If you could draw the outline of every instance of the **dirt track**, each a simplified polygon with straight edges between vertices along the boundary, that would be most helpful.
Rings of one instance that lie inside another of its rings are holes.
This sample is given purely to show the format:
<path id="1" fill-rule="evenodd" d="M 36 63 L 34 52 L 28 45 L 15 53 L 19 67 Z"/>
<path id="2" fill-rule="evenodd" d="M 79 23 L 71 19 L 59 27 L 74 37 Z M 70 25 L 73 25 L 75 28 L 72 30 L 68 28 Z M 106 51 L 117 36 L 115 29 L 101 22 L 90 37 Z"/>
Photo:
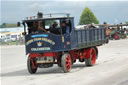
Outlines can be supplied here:
<path id="1" fill-rule="evenodd" d="M 78 62 L 75 64 L 74 64 L 70 73 L 62 73 L 64 72 L 60 68 L 55 65 L 51 68 L 46 68 L 38 69 L 38 71 L 36 74 L 32 75 L 27 72 L 26 62 L 27 58 L 27 56 L 25 56 L 25 53 L 24 46 L 10 46 L 2 47 L 1 50 L 1 62 L 2 72 L 1 77 L 2 85 L 128 85 L 128 39 L 123 39 L 125 40 L 120 40 L 110 41 L 110 43 L 99 47 L 99 57 L 95 66 L 91 67 L 86 67 L 84 63 L 80 63 Z"/>

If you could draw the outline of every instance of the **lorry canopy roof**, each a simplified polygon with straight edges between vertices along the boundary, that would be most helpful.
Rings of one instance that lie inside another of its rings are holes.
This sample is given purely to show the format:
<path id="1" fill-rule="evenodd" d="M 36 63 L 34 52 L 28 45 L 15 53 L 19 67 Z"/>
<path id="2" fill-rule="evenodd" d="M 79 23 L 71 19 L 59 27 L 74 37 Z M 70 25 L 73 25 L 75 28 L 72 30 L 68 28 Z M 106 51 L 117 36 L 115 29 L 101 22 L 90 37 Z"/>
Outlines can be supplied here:
<path id="1" fill-rule="evenodd" d="M 45 20 L 49 20 L 62 19 L 73 19 L 75 17 L 50 17 L 46 18 L 37 18 L 29 19 L 31 18 L 24 20 L 22 21 L 24 22 L 29 22 L 34 21 Z"/>

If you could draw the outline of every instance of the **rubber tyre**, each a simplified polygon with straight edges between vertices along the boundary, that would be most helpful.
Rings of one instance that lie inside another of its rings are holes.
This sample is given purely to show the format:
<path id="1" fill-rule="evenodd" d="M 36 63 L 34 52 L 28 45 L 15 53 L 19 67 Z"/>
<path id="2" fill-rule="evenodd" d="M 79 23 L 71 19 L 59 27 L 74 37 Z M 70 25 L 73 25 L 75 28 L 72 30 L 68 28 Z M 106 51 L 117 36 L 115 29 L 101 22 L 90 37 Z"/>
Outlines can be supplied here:
<path id="1" fill-rule="evenodd" d="M 96 47 L 94 47 L 96 52 L 96 59 L 98 59 L 98 48 Z"/>
<path id="2" fill-rule="evenodd" d="M 57 59 L 58 65 L 57 63 L 58 67 L 62 67 L 61 64 L 61 56 L 63 55 L 59 56 L 59 58 Z"/>
<path id="3" fill-rule="evenodd" d="M 109 42 L 109 38 L 107 38 L 106 41 L 107 45 Z"/>
<path id="4" fill-rule="evenodd" d="M 59 66 L 57 67 L 62 67 L 61 64 L 56 64 Z"/>
<path id="5" fill-rule="evenodd" d="M 31 57 L 28 57 L 27 62 L 27 68 L 29 73 L 32 74 L 36 73 L 37 69 L 37 67 L 33 68 L 32 69 L 32 64 L 30 58 Z"/>
<path id="6" fill-rule="evenodd" d="M 89 58 L 84 60 L 86 61 L 85 62 L 86 66 L 93 66 L 95 64 L 96 60 L 96 52 L 95 48 L 91 48 L 91 51 L 89 53 Z"/>
<path id="7" fill-rule="evenodd" d="M 61 58 L 61 65 L 64 72 L 65 73 L 70 72 L 72 65 L 72 59 L 70 54 L 68 53 L 64 53 Z"/>

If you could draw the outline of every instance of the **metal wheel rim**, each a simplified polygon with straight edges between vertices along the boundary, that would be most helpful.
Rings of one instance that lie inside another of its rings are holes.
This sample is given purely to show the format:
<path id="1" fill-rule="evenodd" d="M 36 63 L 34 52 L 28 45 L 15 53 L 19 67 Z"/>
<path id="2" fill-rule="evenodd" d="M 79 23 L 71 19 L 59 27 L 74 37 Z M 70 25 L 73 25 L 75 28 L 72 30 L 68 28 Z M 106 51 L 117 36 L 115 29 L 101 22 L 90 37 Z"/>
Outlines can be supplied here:
<path id="1" fill-rule="evenodd" d="M 66 61 L 65 62 L 66 70 L 69 71 L 71 67 L 71 59 L 70 55 L 66 55 Z"/>

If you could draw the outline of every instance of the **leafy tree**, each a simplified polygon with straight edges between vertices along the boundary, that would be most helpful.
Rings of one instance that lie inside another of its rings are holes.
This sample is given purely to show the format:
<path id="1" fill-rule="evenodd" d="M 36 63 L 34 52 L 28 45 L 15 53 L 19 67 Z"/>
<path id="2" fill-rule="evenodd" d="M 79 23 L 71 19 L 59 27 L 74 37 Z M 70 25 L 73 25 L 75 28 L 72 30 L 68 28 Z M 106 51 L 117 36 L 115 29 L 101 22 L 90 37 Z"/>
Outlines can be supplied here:
<path id="1" fill-rule="evenodd" d="M 6 23 L 3 23 L 2 26 L 5 27 L 6 25 Z"/>
<path id="2" fill-rule="evenodd" d="M 127 24 L 128 24 L 128 21 L 124 22 Z"/>
<path id="3" fill-rule="evenodd" d="M 98 20 L 91 10 L 87 7 L 86 7 L 83 11 L 80 17 L 80 21 L 79 22 L 80 25 L 87 24 L 96 23 L 94 24 L 99 24 L 99 21 Z"/>
<path id="4" fill-rule="evenodd" d="M 2 28 L 6 27 L 6 23 L 2 23 L 0 26 L 0 28 Z"/>

